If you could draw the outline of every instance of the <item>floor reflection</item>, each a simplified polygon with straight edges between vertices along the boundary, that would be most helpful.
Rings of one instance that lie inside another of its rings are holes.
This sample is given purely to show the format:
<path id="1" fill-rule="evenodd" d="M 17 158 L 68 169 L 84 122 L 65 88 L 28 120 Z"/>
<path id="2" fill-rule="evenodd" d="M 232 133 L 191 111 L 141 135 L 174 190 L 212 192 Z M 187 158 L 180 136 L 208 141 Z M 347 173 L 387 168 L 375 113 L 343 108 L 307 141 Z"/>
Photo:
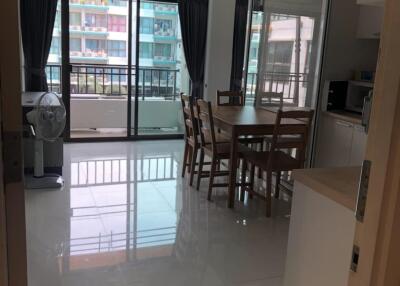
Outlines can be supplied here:
<path id="1" fill-rule="evenodd" d="M 70 194 L 70 206 L 71 210 L 70 225 L 70 238 L 60 257 L 67 257 L 67 260 L 60 259 L 64 264 L 59 268 L 66 271 L 115 265 L 133 260 L 167 256 L 171 256 L 175 241 L 181 202 L 181 197 L 177 195 L 176 183 L 178 166 L 178 159 L 173 152 L 151 155 L 134 153 L 121 157 L 103 159 L 71 161 L 70 168 L 71 179 Z"/>
<path id="2" fill-rule="evenodd" d="M 244 205 L 239 202 L 234 212 L 226 208 L 226 190 L 222 189 L 215 195 L 215 201 L 211 203 L 206 200 L 206 179 L 199 192 L 188 187 L 186 180 L 182 180 L 179 172 L 183 146 L 183 141 L 151 141 L 153 142 L 72 144 L 65 146 L 64 165 L 65 188 L 61 191 L 38 190 L 26 192 L 29 286 L 116 285 L 148 286 L 163 285 L 179 286 L 188 285 L 242 285 L 253 280 L 272 281 L 270 285 L 278 285 L 283 271 L 288 225 L 288 220 L 285 216 L 288 212 L 287 203 L 277 207 L 275 219 L 265 219 L 263 201 L 255 200 Z"/>

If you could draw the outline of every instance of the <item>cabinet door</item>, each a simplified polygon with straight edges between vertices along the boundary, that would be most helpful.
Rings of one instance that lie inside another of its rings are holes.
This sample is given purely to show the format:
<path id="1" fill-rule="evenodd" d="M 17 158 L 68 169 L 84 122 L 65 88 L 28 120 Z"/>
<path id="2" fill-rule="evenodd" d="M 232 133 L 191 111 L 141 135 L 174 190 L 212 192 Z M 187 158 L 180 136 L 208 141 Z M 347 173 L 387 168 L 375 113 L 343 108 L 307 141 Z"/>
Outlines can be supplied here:
<path id="1" fill-rule="evenodd" d="M 321 123 L 318 130 L 317 145 L 316 152 L 315 167 L 323 168 L 328 167 L 340 167 L 349 165 L 353 132 L 353 124 L 339 120 L 327 115 L 321 117 Z"/>
<path id="2" fill-rule="evenodd" d="M 332 158 L 331 161 L 332 166 L 348 166 L 350 162 L 350 155 L 352 146 L 353 128 L 353 124 L 340 120 L 334 120 L 334 130 L 332 138 L 332 144 L 334 145 L 330 153 Z"/>
<path id="3" fill-rule="evenodd" d="M 366 148 L 367 139 L 367 135 L 365 132 L 363 127 L 359 125 L 355 125 L 354 128 L 353 135 L 353 139 L 350 157 L 350 165 L 353 166 L 361 166 L 364 159 Z"/>
<path id="4" fill-rule="evenodd" d="M 360 7 L 358 23 L 357 38 L 362 39 L 380 39 L 381 28 L 383 19 L 383 7 L 363 6 Z"/>

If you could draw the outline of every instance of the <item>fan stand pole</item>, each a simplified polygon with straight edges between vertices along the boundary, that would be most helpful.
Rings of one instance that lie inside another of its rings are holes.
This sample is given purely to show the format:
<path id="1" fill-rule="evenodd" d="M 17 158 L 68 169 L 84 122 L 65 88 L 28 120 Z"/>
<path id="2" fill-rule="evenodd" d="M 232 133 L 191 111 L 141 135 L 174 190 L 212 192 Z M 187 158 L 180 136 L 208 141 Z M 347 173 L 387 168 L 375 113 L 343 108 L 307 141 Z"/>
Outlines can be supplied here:
<path id="1" fill-rule="evenodd" d="M 39 139 L 36 138 L 34 141 L 34 177 L 39 178 L 44 176 L 44 172 L 43 153 L 43 140 Z"/>

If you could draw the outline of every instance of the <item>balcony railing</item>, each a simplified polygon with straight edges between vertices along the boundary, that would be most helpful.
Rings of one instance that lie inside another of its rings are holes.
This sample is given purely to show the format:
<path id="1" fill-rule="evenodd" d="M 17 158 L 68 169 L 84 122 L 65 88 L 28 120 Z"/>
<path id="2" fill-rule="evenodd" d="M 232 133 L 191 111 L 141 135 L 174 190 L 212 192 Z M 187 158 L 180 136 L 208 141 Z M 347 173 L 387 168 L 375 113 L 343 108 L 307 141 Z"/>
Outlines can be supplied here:
<path id="1" fill-rule="evenodd" d="M 304 93 L 308 82 L 308 73 L 298 73 L 268 72 L 263 75 L 262 79 L 262 86 L 264 91 L 275 92 L 283 92 L 283 99 L 285 103 L 297 105 L 299 101 L 299 95 Z M 248 73 L 247 76 L 246 97 L 246 101 L 250 102 L 254 102 L 256 94 L 257 78 L 258 73 Z"/>
<path id="2" fill-rule="evenodd" d="M 72 64 L 72 69 L 70 78 L 71 94 L 90 94 L 103 95 L 124 96 L 128 95 L 128 67 L 124 65 Z M 162 98 L 165 100 L 176 100 L 179 93 L 177 85 L 177 75 L 180 70 L 169 69 L 151 68 L 139 67 L 138 96 L 143 100 L 154 98 Z M 47 80 L 50 91 L 58 92 L 62 92 L 61 75 L 61 65 L 51 65 L 46 67 Z M 132 66 L 132 90 L 135 91 L 135 68 Z"/>

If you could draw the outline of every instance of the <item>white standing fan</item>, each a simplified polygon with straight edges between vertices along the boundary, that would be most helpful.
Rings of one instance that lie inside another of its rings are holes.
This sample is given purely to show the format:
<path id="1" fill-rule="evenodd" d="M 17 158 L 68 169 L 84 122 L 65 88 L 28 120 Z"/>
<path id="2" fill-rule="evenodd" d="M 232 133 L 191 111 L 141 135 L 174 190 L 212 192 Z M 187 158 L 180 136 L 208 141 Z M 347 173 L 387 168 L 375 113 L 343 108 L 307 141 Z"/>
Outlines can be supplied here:
<path id="1" fill-rule="evenodd" d="M 38 100 L 34 109 L 26 114 L 28 122 L 31 124 L 31 129 L 32 133 L 35 138 L 34 143 L 34 172 L 33 177 L 27 177 L 26 182 L 26 187 L 29 189 L 61 188 L 64 182 L 62 177 L 57 174 L 45 174 L 44 172 L 43 145 L 44 141 L 54 142 L 61 135 L 64 130 L 66 122 L 66 111 L 62 99 L 56 94 L 51 92 L 47 92 L 42 94 Z"/>

